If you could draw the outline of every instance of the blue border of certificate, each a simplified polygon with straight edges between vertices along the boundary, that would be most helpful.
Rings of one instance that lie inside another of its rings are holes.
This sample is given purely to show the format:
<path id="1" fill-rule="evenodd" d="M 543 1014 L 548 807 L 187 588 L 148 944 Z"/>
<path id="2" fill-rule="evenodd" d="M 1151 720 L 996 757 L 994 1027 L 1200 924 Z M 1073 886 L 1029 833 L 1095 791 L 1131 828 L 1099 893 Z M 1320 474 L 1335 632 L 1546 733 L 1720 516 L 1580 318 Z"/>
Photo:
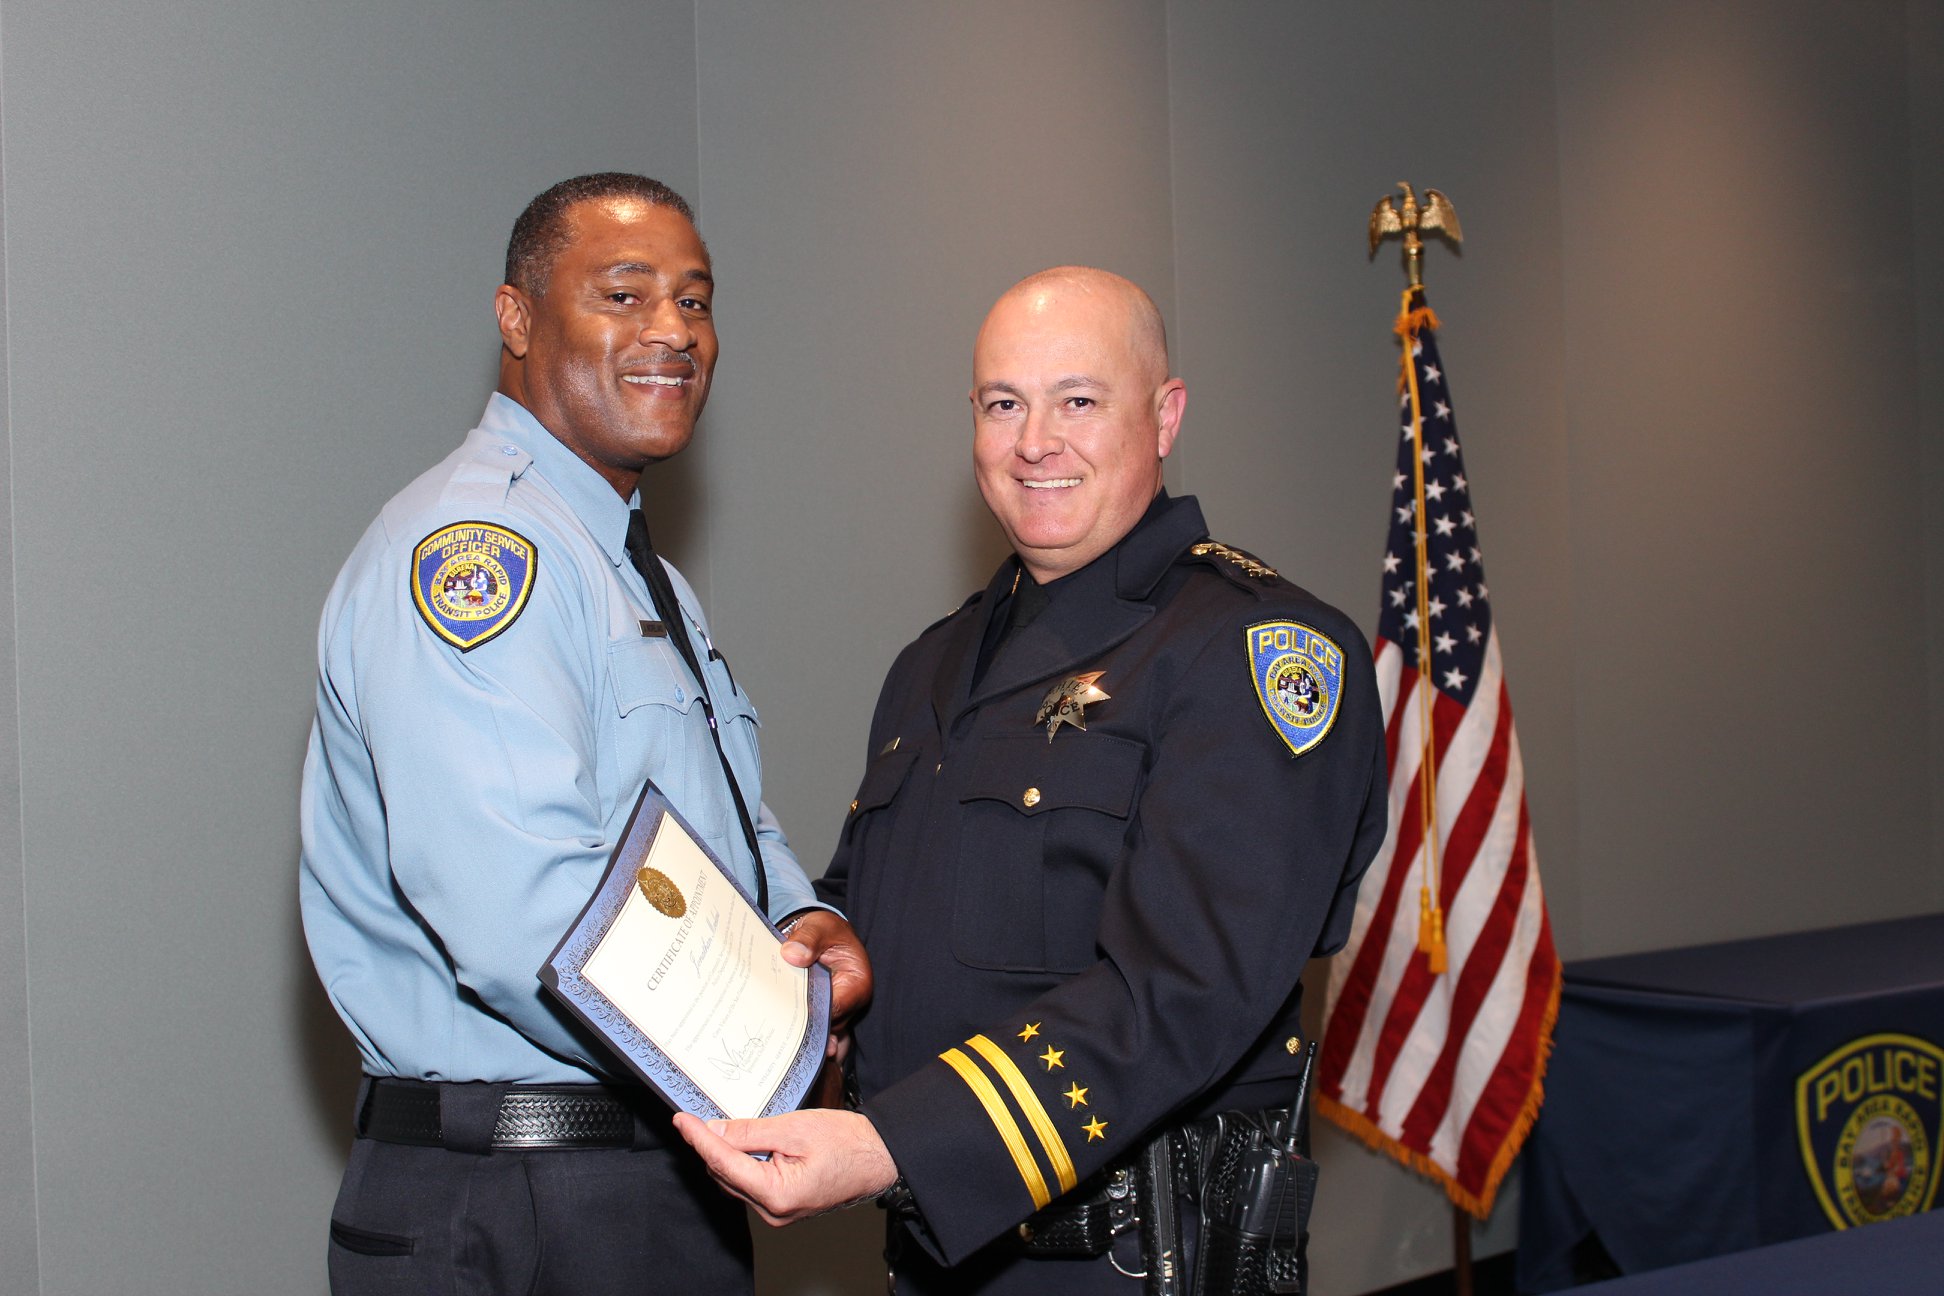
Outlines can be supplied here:
<path id="1" fill-rule="evenodd" d="M 597 988 L 582 977 L 583 968 L 619 915 L 635 883 L 635 874 L 652 846 L 664 812 L 672 816 L 753 910 L 757 905 L 747 889 L 651 782 L 646 784 L 595 893 L 539 971 L 539 980 L 581 1021 L 601 1037 L 647 1083 L 673 1107 L 709 1120 L 728 1116 L 701 1088 Z M 798 1109 L 814 1082 L 823 1062 L 829 1022 L 830 992 L 828 969 L 814 964 L 809 970 L 807 1031 L 786 1074 L 760 1114 L 767 1116 Z"/>

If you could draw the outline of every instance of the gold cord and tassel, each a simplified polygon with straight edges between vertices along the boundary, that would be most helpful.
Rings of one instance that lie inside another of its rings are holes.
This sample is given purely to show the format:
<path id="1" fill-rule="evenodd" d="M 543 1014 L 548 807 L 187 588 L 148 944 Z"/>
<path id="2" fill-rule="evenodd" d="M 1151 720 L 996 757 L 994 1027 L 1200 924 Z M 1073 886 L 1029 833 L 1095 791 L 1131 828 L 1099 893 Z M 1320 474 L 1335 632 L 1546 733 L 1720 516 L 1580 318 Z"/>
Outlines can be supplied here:
<path id="1" fill-rule="evenodd" d="M 1422 411 L 1413 350 L 1418 330 L 1437 327 L 1437 317 L 1423 301 L 1421 286 L 1415 284 L 1404 291 L 1395 328 L 1402 344 L 1401 388 L 1408 393 L 1411 416 L 1415 488 L 1413 520 L 1416 544 L 1417 644 L 1418 687 L 1422 749 L 1419 776 L 1421 837 L 1425 854 L 1425 866 L 1420 888 L 1420 915 L 1417 949 L 1427 955 L 1429 971 L 1435 975 L 1446 972 L 1448 959 L 1441 902 L 1436 795 L 1437 772 L 1430 634 L 1428 539 L 1426 524 Z"/>

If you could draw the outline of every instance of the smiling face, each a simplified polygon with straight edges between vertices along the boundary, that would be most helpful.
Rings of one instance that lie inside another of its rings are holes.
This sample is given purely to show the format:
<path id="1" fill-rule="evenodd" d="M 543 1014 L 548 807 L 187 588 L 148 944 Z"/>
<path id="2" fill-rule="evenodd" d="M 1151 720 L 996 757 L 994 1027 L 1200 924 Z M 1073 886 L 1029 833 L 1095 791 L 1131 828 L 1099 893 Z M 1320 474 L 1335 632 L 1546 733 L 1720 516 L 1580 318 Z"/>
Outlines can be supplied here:
<path id="1" fill-rule="evenodd" d="M 1170 376 L 1158 312 L 1138 286 L 1102 271 L 1064 268 L 1034 276 L 1009 290 L 988 316 L 975 347 L 973 403 L 975 472 L 985 500 L 1029 573 L 1042 584 L 1078 570 L 1105 553 L 1135 526 L 1162 487 L 1162 461 L 1171 450 L 1185 406 L 1185 384 Z"/>
<path id="2" fill-rule="evenodd" d="M 503 342 L 500 391 L 522 404 L 553 435 L 603 476 L 625 498 L 634 492 L 644 467 L 676 454 L 688 444 L 707 397 L 718 349 L 712 314 L 713 282 L 708 254 L 690 221 L 671 207 L 626 197 L 583 201 L 567 211 L 569 238 L 544 277 L 545 290 L 537 297 L 511 285 L 501 285 L 494 300 Z"/>

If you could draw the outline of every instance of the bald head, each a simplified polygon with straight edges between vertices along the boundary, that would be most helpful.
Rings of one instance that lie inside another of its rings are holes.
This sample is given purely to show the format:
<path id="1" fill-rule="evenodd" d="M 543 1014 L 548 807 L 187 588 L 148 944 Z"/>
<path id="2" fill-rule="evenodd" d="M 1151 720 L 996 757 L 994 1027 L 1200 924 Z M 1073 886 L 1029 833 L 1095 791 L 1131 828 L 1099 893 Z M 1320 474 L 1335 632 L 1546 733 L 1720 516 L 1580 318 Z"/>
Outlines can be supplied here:
<path id="1" fill-rule="evenodd" d="M 1162 461 L 1172 448 L 1185 405 L 1185 384 L 1169 374 L 1165 334 L 1160 314 L 1144 290 L 1120 276 L 1093 268 L 1065 266 L 1036 273 L 1008 290 L 991 309 L 977 338 L 974 361 L 975 465 L 982 494 L 1029 572 L 1042 583 L 1072 573 L 1104 554 L 1132 530 L 1162 487 Z"/>
<path id="2" fill-rule="evenodd" d="M 1144 373 L 1158 383 L 1170 375 L 1165 327 L 1161 314 L 1148 294 L 1134 282 L 1108 271 L 1085 266 L 1057 266 L 1023 278 L 999 298 L 981 330 L 981 340 L 997 320 L 1014 315 L 1044 315 L 1075 306 L 1089 307 L 1099 323 L 1120 336 L 1119 342 Z"/>

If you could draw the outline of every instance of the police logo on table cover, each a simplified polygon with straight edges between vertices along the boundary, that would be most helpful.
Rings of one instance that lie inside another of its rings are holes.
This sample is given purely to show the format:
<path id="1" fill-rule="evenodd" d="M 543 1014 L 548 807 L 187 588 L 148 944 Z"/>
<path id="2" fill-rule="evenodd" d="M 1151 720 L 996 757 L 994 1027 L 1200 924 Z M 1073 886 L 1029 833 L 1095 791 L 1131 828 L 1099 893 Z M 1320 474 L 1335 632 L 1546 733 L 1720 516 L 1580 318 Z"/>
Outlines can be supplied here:
<path id="1" fill-rule="evenodd" d="M 1289 620 L 1255 624 L 1244 631 L 1255 688 L 1265 713 L 1294 755 L 1309 751 L 1327 735 L 1339 708 L 1343 663 L 1342 652 L 1332 640 L 1312 628 Z"/>
<path id="2" fill-rule="evenodd" d="M 510 529 L 490 523 L 471 521 L 450 525 L 426 537 L 415 549 L 411 574 L 413 601 L 433 633 L 464 652 L 487 642 L 508 628 L 526 607 L 537 567 L 537 550 L 529 540 Z"/>
<path id="3" fill-rule="evenodd" d="M 1881 1033 L 1858 1038 L 1829 1054 L 1796 1079 L 1796 1110 L 1801 1152 L 1814 1191 L 1835 1228 L 1858 1226 L 1928 1210 L 1935 1199 L 1944 1140 L 1944 1050 L 1926 1040 L 1905 1034 Z"/>

